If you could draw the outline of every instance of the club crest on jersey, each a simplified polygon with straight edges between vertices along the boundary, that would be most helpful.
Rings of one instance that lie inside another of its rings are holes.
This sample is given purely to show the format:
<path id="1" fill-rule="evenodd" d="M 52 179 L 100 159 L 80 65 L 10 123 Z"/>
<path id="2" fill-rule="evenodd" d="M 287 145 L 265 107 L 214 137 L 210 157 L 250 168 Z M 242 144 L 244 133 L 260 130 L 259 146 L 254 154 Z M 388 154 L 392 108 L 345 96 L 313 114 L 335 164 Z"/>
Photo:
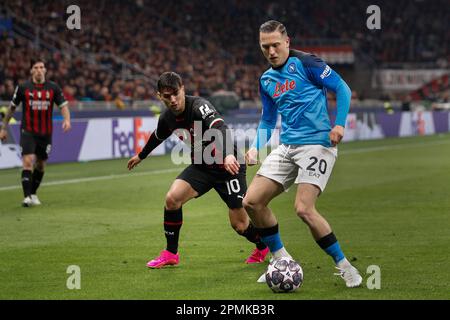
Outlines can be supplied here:
<path id="1" fill-rule="evenodd" d="M 294 74 L 296 71 L 296 67 L 295 63 L 292 63 L 288 65 L 288 69 L 287 67 L 289 73 Z"/>
<path id="2" fill-rule="evenodd" d="M 283 83 L 277 82 L 274 93 L 272 97 L 274 98 L 278 97 L 282 95 L 288 91 L 295 89 L 296 85 L 296 84 L 295 80 L 288 81 L 290 80 L 286 79 L 285 83 Z"/>

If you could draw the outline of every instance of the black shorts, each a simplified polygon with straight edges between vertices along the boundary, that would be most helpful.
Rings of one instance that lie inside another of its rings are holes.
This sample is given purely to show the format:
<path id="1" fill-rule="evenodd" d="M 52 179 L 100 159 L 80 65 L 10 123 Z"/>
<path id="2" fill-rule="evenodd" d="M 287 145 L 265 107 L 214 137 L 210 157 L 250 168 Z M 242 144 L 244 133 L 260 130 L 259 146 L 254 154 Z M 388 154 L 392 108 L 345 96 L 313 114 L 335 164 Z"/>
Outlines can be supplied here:
<path id="1" fill-rule="evenodd" d="M 21 133 L 20 145 L 22 150 L 22 155 L 35 154 L 37 158 L 43 160 L 47 160 L 51 150 L 51 135 L 47 135 L 43 136 L 33 134 L 29 132 L 22 130 Z"/>
<path id="2" fill-rule="evenodd" d="M 200 195 L 196 196 L 199 197 L 206 193 L 213 187 L 230 209 L 243 208 L 242 201 L 247 190 L 246 175 L 246 169 L 245 165 L 241 165 L 240 169 L 238 174 L 233 176 L 225 170 L 209 168 L 199 165 L 191 165 L 181 172 L 181 173 L 177 178 L 185 181 L 190 184 L 195 191 Z"/>

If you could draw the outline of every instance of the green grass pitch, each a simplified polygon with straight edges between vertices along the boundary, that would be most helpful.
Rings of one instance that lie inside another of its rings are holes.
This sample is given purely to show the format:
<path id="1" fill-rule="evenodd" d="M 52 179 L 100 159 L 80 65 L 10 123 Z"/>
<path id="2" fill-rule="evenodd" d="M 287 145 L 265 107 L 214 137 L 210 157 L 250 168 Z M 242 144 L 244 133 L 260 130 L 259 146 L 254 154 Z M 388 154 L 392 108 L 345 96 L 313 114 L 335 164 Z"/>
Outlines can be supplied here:
<path id="1" fill-rule="evenodd" d="M 328 219 L 347 257 L 358 267 L 364 278 L 363 287 L 347 290 L 343 281 L 335 276 L 332 260 L 314 242 L 307 228 L 295 214 L 293 208 L 295 188 L 275 199 L 270 205 L 279 220 L 281 236 L 287 249 L 303 266 L 305 280 L 301 289 L 291 294 L 275 294 L 264 284 L 257 284 L 256 280 L 267 265 L 247 265 L 243 262 L 254 247 L 229 227 L 227 209 L 214 190 L 184 206 L 184 221 L 180 239 L 181 263 L 177 266 L 159 270 L 148 270 L 144 264 L 166 246 L 162 229 L 164 197 L 172 181 L 184 167 L 175 167 L 168 156 L 150 157 L 129 174 L 126 168 L 127 159 L 81 163 L 50 165 L 39 193 L 43 205 L 39 207 L 21 208 L 22 192 L 19 186 L 20 169 L 0 170 L 0 299 L 281 299 L 285 300 L 332 299 L 449 299 L 450 267 L 450 135 L 345 143 L 340 146 L 339 157 L 326 190 L 317 203 L 318 210 Z M 69 265 L 78 265 L 81 271 L 81 290 L 69 290 L 66 286 Z M 372 265 L 380 266 L 382 288 L 370 290 L 365 286 L 371 275 L 365 271 Z M 249 170 L 248 183 L 256 172 L 254 167 Z"/>

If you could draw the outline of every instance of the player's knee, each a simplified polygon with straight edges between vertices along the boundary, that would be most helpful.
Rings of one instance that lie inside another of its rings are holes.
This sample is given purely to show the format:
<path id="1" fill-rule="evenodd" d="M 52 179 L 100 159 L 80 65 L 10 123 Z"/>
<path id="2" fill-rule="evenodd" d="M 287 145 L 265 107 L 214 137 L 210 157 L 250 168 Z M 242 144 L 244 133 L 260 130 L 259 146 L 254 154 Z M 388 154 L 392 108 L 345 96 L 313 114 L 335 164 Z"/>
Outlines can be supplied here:
<path id="1" fill-rule="evenodd" d="M 305 203 L 301 202 L 298 203 L 297 202 L 295 207 L 297 216 L 303 220 L 304 222 L 308 224 L 312 219 L 315 213 L 314 211 L 314 207 L 306 205 Z"/>
<path id="2" fill-rule="evenodd" d="M 33 161 L 30 159 L 25 159 L 24 157 L 23 162 L 23 168 L 24 170 L 28 170 L 32 171 L 33 169 Z"/>
<path id="3" fill-rule="evenodd" d="M 242 235 L 246 230 L 248 226 L 248 223 L 246 223 L 243 221 L 231 221 L 231 225 L 234 230 L 239 234 Z"/>
<path id="4" fill-rule="evenodd" d="M 260 204 L 256 201 L 252 199 L 245 196 L 243 200 L 243 205 L 245 209 L 248 213 L 253 213 L 261 209 L 262 205 Z"/>
<path id="5" fill-rule="evenodd" d="M 40 171 L 43 172 L 45 168 L 45 162 L 41 161 L 36 161 L 35 168 Z"/>
<path id="6" fill-rule="evenodd" d="M 165 200 L 165 205 L 166 209 L 170 210 L 174 210 L 179 209 L 182 205 L 182 201 L 177 198 L 174 194 L 169 192 L 170 193 L 167 193 Z"/>
<path id="7" fill-rule="evenodd" d="M 32 171 L 33 169 L 33 165 L 31 164 L 24 163 L 23 166 L 23 170 L 27 170 Z"/>

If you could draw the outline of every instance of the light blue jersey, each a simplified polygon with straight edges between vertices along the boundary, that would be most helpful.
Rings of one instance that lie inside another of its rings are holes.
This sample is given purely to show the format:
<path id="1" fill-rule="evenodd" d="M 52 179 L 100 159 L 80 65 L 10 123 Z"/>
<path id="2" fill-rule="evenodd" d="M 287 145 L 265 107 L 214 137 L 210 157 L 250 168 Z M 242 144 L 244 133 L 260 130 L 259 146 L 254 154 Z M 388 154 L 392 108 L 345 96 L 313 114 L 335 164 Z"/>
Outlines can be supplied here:
<path id="1" fill-rule="evenodd" d="M 263 107 L 261 120 L 258 129 L 256 138 L 253 144 L 258 150 L 265 145 L 270 138 L 272 132 L 276 125 L 278 112 L 281 116 L 281 126 L 280 143 L 290 145 L 305 145 L 318 144 L 327 147 L 331 146 L 329 135 L 331 125 L 327 109 L 326 89 L 329 89 L 337 94 L 337 114 L 335 125 L 345 126 L 346 118 L 350 107 L 351 91 L 345 81 L 323 61 L 314 55 L 295 50 L 290 50 L 290 54 L 285 64 L 277 68 L 270 68 L 260 77 L 260 93 Z"/>

